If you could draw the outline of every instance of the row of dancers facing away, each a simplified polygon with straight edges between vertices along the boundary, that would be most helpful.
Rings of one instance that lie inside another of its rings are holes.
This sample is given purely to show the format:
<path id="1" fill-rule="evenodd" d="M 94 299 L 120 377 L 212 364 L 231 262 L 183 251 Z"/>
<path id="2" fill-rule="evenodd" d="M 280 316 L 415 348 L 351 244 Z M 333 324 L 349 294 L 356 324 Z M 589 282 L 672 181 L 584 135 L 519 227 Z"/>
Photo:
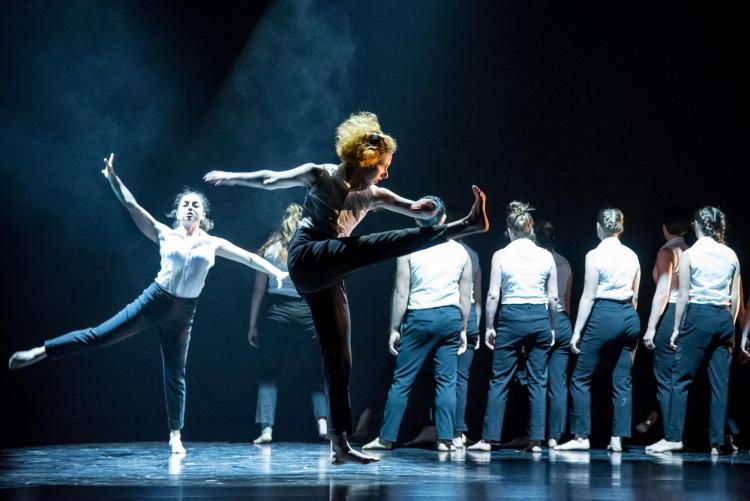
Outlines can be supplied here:
<path id="1" fill-rule="evenodd" d="M 535 227 L 529 204 L 515 201 L 508 206 L 507 235 L 512 243 L 494 253 L 485 311 L 486 325 L 484 343 L 493 351 L 492 373 L 481 440 L 468 448 L 477 451 L 490 451 L 492 442 L 500 442 L 509 387 L 521 357 L 525 356 L 530 404 L 528 451 L 539 452 L 546 435 L 549 447 L 558 450 L 589 450 L 591 426 L 591 383 L 595 370 L 606 360 L 614 361 L 612 371 L 614 419 L 609 451 L 622 452 L 622 439 L 630 437 L 632 425 L 632 365 L 640 338 L 648 349 L 655 350 L 654 365 L 664 438 L 647 449 L 653 453 L 681 450 L 688 390 L 702 361 L 707 363 L 712 392 L 709 438 L 713 455 L 736 451 L 723 433 L 727 410 L 729 369 L 734 341 L 734 323 L 741 308 L 739 263 L 734 252 L 725 245 L 726 217 L 718 208 L 707 206 L 696 211 L 691 221 L 685 210 L 669 208 L 662 224 L 665 242 L 658 253 L 652 276 L 657 284 L 647 328 L 643 337 L 637 311 L 641 271 L 637 255 L 619 241 L 624 228 L 624 214 L 617 208 L 600 209 L 595 229 L 602 243 L 586 255 L 585 283 L 574 328 L 570 319 L 572 272 L 568 261 L 554 250 L 554 231 L 550 222 L 539 221 Z M 403 409 L 416 373 L 406 365 L 428 357 L 410 345 L 406 364 L 397 363 L 379 436 L 364 447 L 367 451 L 392 448 Z M 450 255 L 437 253 L 434 246 L 432 258 L 420 256 L 418 267 L 411 269 L 412 279 L 422 282 L 430 280 L 424 270 L 432 266 L 432 273 L 451 273 Z M 456 387 L 456 406 L 452 447 L 465 447 L 466 381 Z M 446 450 L 444 445 L 452 417 L 439 409 L 443 382 L 436 366 L 436 415 L 438 450 Z M 575 439 L 559 444 L 568 419 L 568 365 L 570 353 L 575 355 L 570 383 L 572 401 L 571 426 Z M 471 357 L 462 362 L 465 339 L 459 352 L 458 377 L 467 381 Z M 740 348 L 744 359 L 750 356 L 748 341 L 750 319 L 745 319 Z M 400 357 L 393 342 L 400 339 L 393 322 L 388 350 Z M 698 241 L 689 250 L 684 238 L 692 226 Z M 468 344 L 479 348 L 478 323 L 473 328 L 476 341 Z M 394 285 L 394 311 L 397 307 L 398 285 Z"/>
<path id="2" fill-rule="evenodd" d="M 351 232 L 370 210 L 379 207 L 416 218 L 427 219 L 435 215 L 436 205 L 428 199 L 409 200 L 376 185 L 386 177 L 397 145 L 391 135 L 383 133 L 375 114 L 360 112 L 352 115 L 338 126 L 336 136 L 336 151 L 342 162 L 338 165 L 306 164 L 284 172 L 264 171 L 237 173 L 214 171 L 205 176 L 206 181 L 219 185 L 243 185 L 255 188 L 274 189 L 299 186 L 307 188 L 304 206 L 305 216 L 288 247 L 289 272 L 296 288 L 310 308 L 320 343 L 328 398 L 332 459 L 335 463 L 350 462 L 368 463 L 378 459 L 353 449 L 346 438 L 351 432 L 351 410 L 349 406 L 349 377 L 351 370 L 348 308 L 342 280 L 365 266 L 469 235 L 486 232 L 490 226 L 485 209 L 485 194 L 473 187 L 474 202 L 467 216 L 456 221 L 431 227 L 411 228 L 349 238 Z M 184 452 L 180 439 L 184 409 L 184 367 L 196 301 L 215 255 L 226 257 L 272 275 L 280 282 L 286 277 L 285 272 L 258 256 L 208 234 L 207 201 L 197 192 L 181 193 L 176 210 L 177 225 L 174 229 L 161 224 L 139 205 L 114 173 L 113 156 L 105 160 L 104 175 L 140 230 L 160 246 L 161 268 L 154 283 L 138 298 L 118 314 L 96 327 L 73 332 L 48 341 L 42 346 L 13 354 L 9 362 L 10 368 L 20 368 L 40 361 L 114 343 L 151 327 L 159 327 L 172 452 Z"/>

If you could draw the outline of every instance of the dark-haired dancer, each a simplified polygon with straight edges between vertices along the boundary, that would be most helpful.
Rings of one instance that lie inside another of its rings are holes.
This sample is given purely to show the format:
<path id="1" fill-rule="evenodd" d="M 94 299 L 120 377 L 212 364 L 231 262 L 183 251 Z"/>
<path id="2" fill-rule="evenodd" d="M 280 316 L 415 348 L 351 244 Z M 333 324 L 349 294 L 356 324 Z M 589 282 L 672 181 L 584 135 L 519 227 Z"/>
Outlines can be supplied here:
<path id="1" fill-rule="evenodd" d="M 647 448 L 650 452 L 665 452 L 681 450 L 687 403 L 688 390 L 702 362 L 706 362 L 711 390 L 709 433 L 712 456 L 727 452 L 724 447 L 724 429 L 727 415 L 729 374 L 734 344 L 734 326 L 739 308 L 740 265 L 736 254 L 725 243 L 726 219 L 724 213 L 715 207 L 707 206 L 697 211 L 694 216 L 693 226 L 697 239 L 694 245 L 683 253 L 679 263 L 680 285 L 672 336 L 668 345 L 676 351 L 672 379 L 672 391 L 668 423 L 665 439 Z"/>
<path id="2" fill-rule="evenodd" d="M 388 396 L 379 436 L 364 446 L 364 450 L 390 449 L 397 440 L 399 429 L 412 387 L 421 369 L 431 356 L 434 361 L 436 438 L 438 451 L 450 451 L 453 436 L 456 402 L 457 359 L 467 348 L 466 328 L 469 315 L 472 271 L 470 258 L 462 245 L 453 240 L 398 258 L 392 300 L 389 352 L 398 358 Z M 437 214 L 429 220 L 417 220 L 418 226 L 428 226 L 445 223 L 445 205 L 439 197 L 424 197 L 432 200 L 438 208 Z"/>
<path id="3" fill-rule="evenodd" d="M 683 209 L 672 207 L 667 210 L 663 219 L 662 230 L 666 243 L 659 249 L 653 272 L 653 276 L 656 286 L 647 329 L 643 337 L 643 343 L 647 349 L 654 350 L 653 369 L 657 385 L 657 397 L 662 418 L 662 424 L 664 435 L 669 421 L 669 413 L 673 367 L 676 353 L 668 346 L 674 325 L 675 307 L 679 293 L 679 258 L 688 247 L 684 239 L 689 227 L 689 216 Z M 646 422 L 648 427 L 653 425 L 658 414 L 652 412 Z"/>
<path id="4" fill-rule="evenodd" d="M 552 254 L 534 243 L 533 221 L 528 204 L 515 201 L 508 206 L 507 233 L 511 243 L 494 254 L 492 260 L 490 284 L 487 296 L 485 344 L 493 351 L 492 377 L 488 394 L 482 439 L 468 449 L 478 451 L 491 451 L 491 441 L 500 442 L 510 382 L 518 369 L 520 350 L 525 348 L 530 405 L 529 437 L 530 441 L 527 450 L 540 453 L 545 431 L 548 349 L 555 343 L 555 319 L 558 299 L 556 266 Z M 500 297 L 502 305 L 495 329 L 494 319 Z"/>
<path id="5" fill-rule="evenodd" d="M 317 338 L 311 312 L 304 300 L 300 297 L 290 278 L 285 278 L 280 288 L 269 287 L 267 275 L 256 271 L 255 287 L 252 294 L 248 340 L 251 346 L 260 349 L 259 380 L 255 422 L 260 425 L 261 433 L 254 441 L 255 445 L 271 443 L 278 395 L 277 379 L 292 366 L 299 368 L 298 381 L 309 386 L 314 417 L 316 421 L 318 434 L 324 438 L 327 434 L 327 409 L 323 387 Z M 301 220 L 303 207 L 293 202 L 286 209 L 281 223 L 259 250 L 259 254 L 280 269 L 287 270 L 287 248 Z"/>
<path id="6" fill-rule="evenodd" d="M 556 320 L 555 343 L 549 351 L 548 374 L 548 386 L 547 395 L 549 408 L 548 412 L 547 427 L 548 446 L 553 449 L 558 443 L 566 430 L 568 411 L 568 369 L 570 357 L 570 343 L 572 335 L 572 327 L 570 319 L 571 292 L 572 286 L 572 271 L 569 261 L 555 250 L 556 233 L 553 225 L 548 221 L 538 221 L 535 227 L 535 232 L 537 244 L 551 252 L 555 262 L 557 274 L 558 302 Z"/>
<path id="7" fill-rule="evenodd" d="M 28 350 L 14 353 L 9 361 L 9 368 L 18 369 L 41 361 L 75 354 L 116 343 L 152 327 L 158 327 L 161 347 L 167 412 L 170 434 L 170 446 L 173 453 L 182 454 L 186 452 L 181 442 L 180 430 L 183 428 L 186 390 L 185 369 L 192 324 L 198 297 L 203 288 L 208 271 L 213 266 L 216 255 L 227 258 L 274 276 L 279 287 L 287 274 L 264 259 L 240 248 L 225 240 L 208 234 L 214 223 L 207 217 L 208 201 L 200 192 L 186 190 L 178 195 L 173 213 L 176 220 L 175 228 L 171 228 L 159 222 L 140 206 L 115 173 L 113 153 L 108 159 L 104 159 L 105 167 L 102 172 L 119 200 L 126 208 L 139 230 L 160 247 L 161 268 L 155 280 L 139 297 L 110 319 L 95 327 L 76 331 L 45 341 L 44 345 Z"/>
<path id="8" fill-rule="evenodd" d="M 308 189 L 304 204 L 304 217 L 289 247 L 288 265 L 293 282 L 310 307 L 321 344 L 325 378 L 328 388 L 332 457 L 333 463 L 350 462 L 370 463 L 378 459 L 353 450 L 346 439 L 352 432 L 349 387 L 351 363 L 349 310 L 343 280 L 365 266 L 400 256 L 465 235 L 487 231 L 489 224 L 484 210 L 485 196 L 477 187 L 473 187 L 475 202 L 467 217 L 445 225 L 397 230 L 362 236 L 350 236 L 351 232 L 371 209 L 383 208 L 415 218 L 429 218 L 435 214 L 435 204 L 427 200 L 410 201 L 376 185 L 386 177 L 397 145 L 391 136 L 382 132 L 377 118 L 373 113 L 361 112 L 352 115 L 337 127 L 336 151 L 342 162 L 338 165 L 308 163 L 287 171 L 278 172 L 267 170 L 246 173 L 212 172 L 205 176 L 206 181 L 221 185 L 235 184 L 266 189 L 304 187 Z"/>
<path id="9" fill-rule="evenodd" d="M 589 436 L 591 431 L 591 385 L 593 374 L 605 354 L 611 356 L 615 362 L 612 378 L 614 416 L 611 439 L 608 449 L 615 452 L 622 452 L 622 439 L 631 436 L 632 404 L 632 366 L 640 332 L 640 322 L 636 311 L 640 277 L 640 266 L 636 254 L 619 241 L 624 228 L 624 217 L 622 212 L 614 207 L 599 210 L 596 229 L 601 243 L 586 255 L 584 288 L 570 345 L 572 351 L 579 355 L 571 378 L 572 409 L 571 416 L 571 430 L 575 435 L 574 439 L 556 446 L 554 450 L 590 450 Z"/>

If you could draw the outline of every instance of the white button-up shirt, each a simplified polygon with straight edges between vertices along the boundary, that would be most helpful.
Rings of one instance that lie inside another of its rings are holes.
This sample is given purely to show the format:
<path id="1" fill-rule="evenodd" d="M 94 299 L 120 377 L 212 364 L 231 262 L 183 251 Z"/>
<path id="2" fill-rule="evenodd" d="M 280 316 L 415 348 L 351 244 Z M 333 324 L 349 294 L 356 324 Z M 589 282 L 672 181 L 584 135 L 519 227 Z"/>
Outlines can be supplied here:
<path id="1" fill-rule="evenodd" d="M 407 309 L 411 310 L 431 308 L 446 306 L 459 306 L 460 302 L 459 282 L 465 267 L 469 261 L 469 255 L 462 245 L 454 241 L 450 241 L 413 253 L 409 256 L 410 276 L 410 288 Z"/>
<path id="2" fill-rule="evenodd" d="M 550 252 L 538 246 L 531 240 L 527 238 L 518 238 L 500 250 L 501 266 L 501 304 L 544 304 L 548 303 L 547 284 L 553 265 L 555 267 L 554 258 Z"/>
<path id="3" fill-rule="evenodd" d="M 733 250 L 710 237 L 702 237 L 696 241 L 688 251 L 690 258 L 690 285 L 689 302 L 699 304 L 711 304 L 723 306 L 731 306 L 731 291 L 734 275 L 739 266 L 738 258 Z"/>
<path id="4" fill-rule="evenodd" d="M 621 243 L 619 237 L 609 237 L 602 240 L 598 246 L 590 252 L 589 257 L 594 259 L 599 278 L 596 294 L 596 299 L 611 299 L 619 301 L 627 301 L 633 297 L 633 285 L 640 266 L 637 255 L 629 248 Z"/>
<path id="5" fill-rule="evenodd" d="M 181 229 L 169 229 L 161 232 L 160 241 L 161 268 L 155 280 L 162 287 L 170 293 L 178 297 L 187 298 L 193 298 L 198 297 L 204 285 L 208 271 L 215 263 L 215 253 L 218 246 L 217 239 L 201 231 L 198 235 L 188 236 Z"/>

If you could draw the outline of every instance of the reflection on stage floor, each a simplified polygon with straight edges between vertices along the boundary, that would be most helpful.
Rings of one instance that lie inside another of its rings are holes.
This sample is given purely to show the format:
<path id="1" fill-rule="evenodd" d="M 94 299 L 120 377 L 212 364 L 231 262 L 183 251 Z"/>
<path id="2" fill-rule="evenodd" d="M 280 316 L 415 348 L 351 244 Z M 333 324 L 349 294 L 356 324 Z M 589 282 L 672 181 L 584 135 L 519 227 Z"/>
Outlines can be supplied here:
<path id="1" fill-rule="evenodd" d="M 535 454 L 512 450 L 477 453 L 462 451 L 443 453 L 422 449 L 400 449 L 378 453 L 382 461 L 369 465 L 330 465 L 328 448 L 325 444 L 282 443 L 260 446 L 232 443 L 187 443 L 189 453 L 185 456 L 170 455 L 166 443 L 130 443 L 51 446 L 0 450 L 0 497 L 14 499 L 43 499 L 164 498 L 174 499 L 258 497 L 265 498 L 319 498 L 334 499 L 419 498 L 616 499 L 747 499 L 750 492 L 750 457 L 746 451 L 730 456 L 712 458 L 706 453 L 647 455 L 640 447 L 623 453 L 547 451 Z"/>

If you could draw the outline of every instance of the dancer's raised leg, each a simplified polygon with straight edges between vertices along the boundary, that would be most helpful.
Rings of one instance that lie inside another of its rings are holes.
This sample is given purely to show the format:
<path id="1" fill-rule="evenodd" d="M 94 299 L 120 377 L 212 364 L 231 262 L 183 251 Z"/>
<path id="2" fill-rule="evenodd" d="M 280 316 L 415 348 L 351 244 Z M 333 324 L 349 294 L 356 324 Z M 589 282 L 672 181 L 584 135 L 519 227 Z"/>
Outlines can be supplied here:
<path id="1" fill-rule="evenodd" d="M 489 221 L 486 214 L 486 195 L 475 185 L 473 191 L 475 199 L 469 214 L 461 219 L 448 224 L 395 230 L 361 236 L 321 239 L 316 235 L 299 230 L 290 244 L 289 263 L 290 274 L 298 290 L 307 293 L 318 291 L 332 286 L 363 267 L 407 254 L 442 243 L 449 239 L 456 239 L 471 234 L 485 232 L 489 229 Z"/>

